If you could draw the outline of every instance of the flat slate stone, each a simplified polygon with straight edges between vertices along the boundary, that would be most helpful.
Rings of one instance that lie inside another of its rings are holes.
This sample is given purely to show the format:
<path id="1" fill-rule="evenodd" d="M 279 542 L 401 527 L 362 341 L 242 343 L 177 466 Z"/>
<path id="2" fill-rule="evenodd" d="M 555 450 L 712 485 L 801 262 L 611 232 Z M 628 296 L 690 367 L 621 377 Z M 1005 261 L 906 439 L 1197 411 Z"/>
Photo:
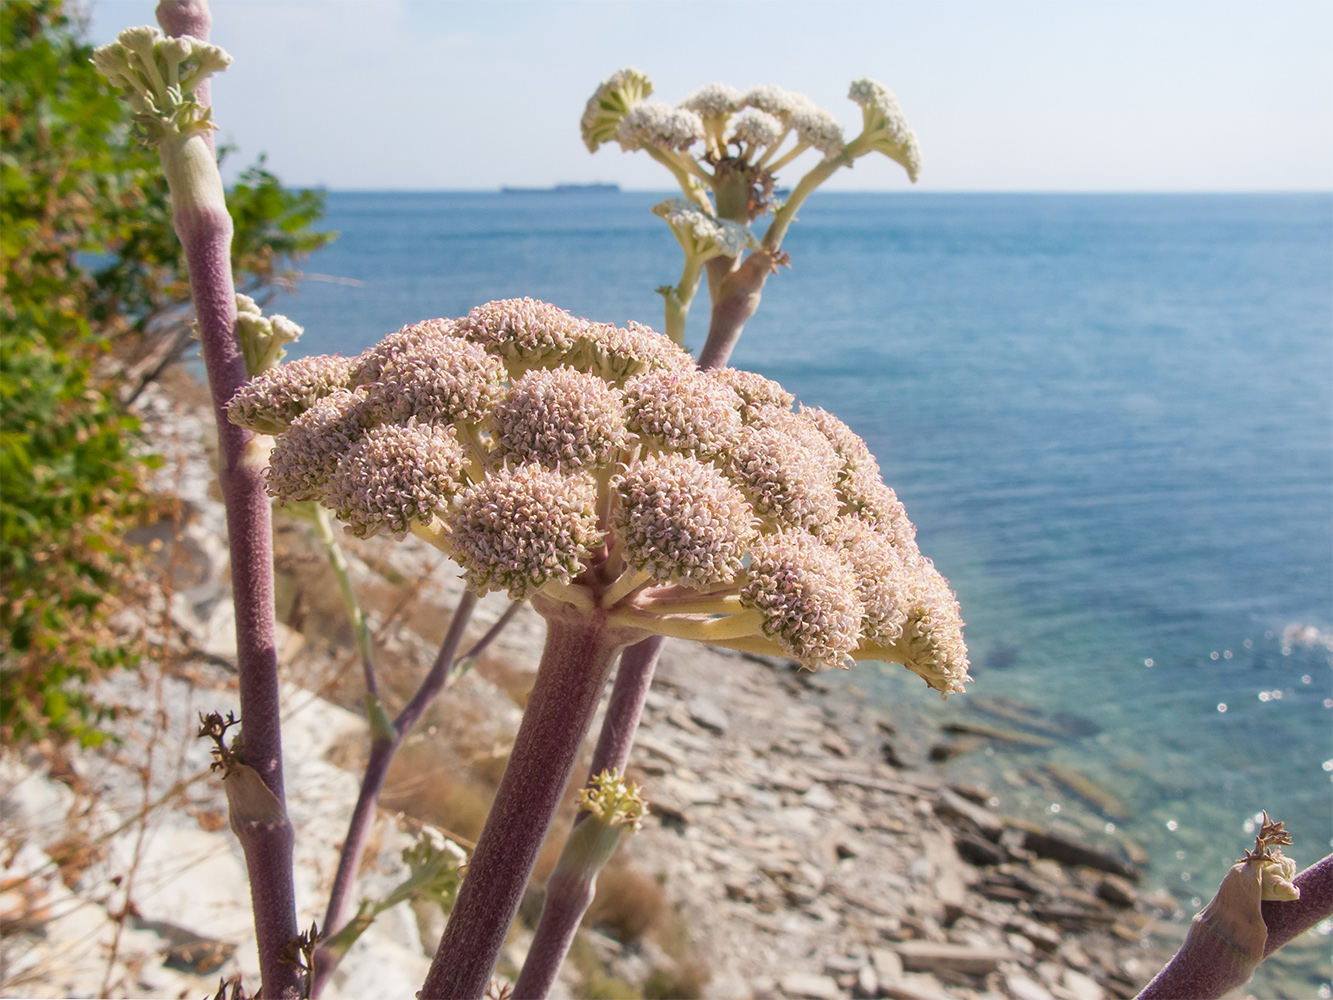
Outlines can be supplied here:
<path id="1" fill-rule="evenodd" d="M 836 981 L 829 976 L 800 973 L 792 973 L 781 977 L 780 986 L 783 993 L 790 997 L 808 998 L 808 1000 L 836 1000 L 841 994 Z"/>
<path id="2" fill-rule="evenodd" d="M 980 947 L 944 942 L 920 941 L 913 940 L 900 943 L 894 946 L 907 970 L 928 970 L 941 967 L 970 974 L 983 975 L 997 970 L 1001 962 L 1013 960 L 1016 956 L 1006 949 L 991 947 Z"/>
<path id="3" fill-rule="evenodd" d="M 1048 858 L 1064 864 L 1084 866 L 1116 875 L 1137 882 L 1141 876 L 1138 870 L 1118 858 L 1097 849 L 1048 832 L 1027 830 L 1023 839 L 1023 847 L 1041 857 Z"/>
<path id="4" fill-rule="evenodd" d="M 719 734 L 725 733 L 729 726 L 729 719 L 725 712 L 711 700 L 699 694 L 691 699 L 685 706 L 690 718 L 699 725 Z"/>

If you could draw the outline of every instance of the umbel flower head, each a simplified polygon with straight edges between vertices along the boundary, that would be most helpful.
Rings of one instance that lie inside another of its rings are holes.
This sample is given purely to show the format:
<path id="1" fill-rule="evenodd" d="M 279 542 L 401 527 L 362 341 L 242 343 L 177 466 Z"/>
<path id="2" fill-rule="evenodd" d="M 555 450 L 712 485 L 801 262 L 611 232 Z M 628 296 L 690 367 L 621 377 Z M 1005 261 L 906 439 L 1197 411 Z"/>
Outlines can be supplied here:
<path id="1" fill-rule="evenodd" d="M 688 354 L 652 330 L 589 322 L 548 304 L 522 298 L 488 303 L 459 319 L 425 321 L 396 332 L 358 358 L 307 358 L 274 367 L 245 385 L 229 406 L 232 422 L 277 436 L 268 477 L 269 492 L 281 502 L 319 500 L 359 535 L 414 532 L 453 557 L 477 591 L 504 590 L 514 599 L 541 597 L 538 606 L 601 616 L 611 625 L 794 658 L 810 668 L 865 659 L 900 661 L 944 694 L 963 690 L 968 664 L 957 603 L 946 582 L 917 548 L 912 526 L 864 444 L 845 424 L 823 410 L 797 407 L 780 385 L 751 372 L 695 369 Z"/>
<path id="2" fill-rule="evenodd" d="M 848 142 L 837 118 L 804 95 L 771 84 L 745 91 L 714 81 L 691 94 L 674 107 L 659 101 L 645 101 L 654 88 L 640 71 L 625 68 L 603 82 L 589 101 L 580 127 L 590 152 L 615 138 L 625 152 L 644 150 L 672 171 L 687 198 L 707 212 L 746 223 L 768 209 L 776 172 L 809 150 L 822 154 L 823 160 L 807 176 L 820 172 L 814 187 L 831 172 L 870 152 L 880 152 L 904 166 L 912 182 L 918 179 L 921 163 L 918 143 L 892 93 L 872 79 L 853 82 L 848 97 L 862 107 L 863 131 Z M 736 186 L 751 193 L 739 199 Z M 691 149 L 701 142 L 702 153 Z"/>
<path id="3" fill-rule="evenodd" d="M 195 88 L 212 74 L 226 69 L 233 59 L 221 48 L 190 36 L 166 38 L 156 27 L 142 26 L 123 30 L 114 42 L 95 49 L 92 60 L 99 71 L 113 84 L 125 90 L 139 138 L 149 144 L 171 137 L 185 137 L 215 129 L 209 109 L 199 104 L 194 97 Z"/>

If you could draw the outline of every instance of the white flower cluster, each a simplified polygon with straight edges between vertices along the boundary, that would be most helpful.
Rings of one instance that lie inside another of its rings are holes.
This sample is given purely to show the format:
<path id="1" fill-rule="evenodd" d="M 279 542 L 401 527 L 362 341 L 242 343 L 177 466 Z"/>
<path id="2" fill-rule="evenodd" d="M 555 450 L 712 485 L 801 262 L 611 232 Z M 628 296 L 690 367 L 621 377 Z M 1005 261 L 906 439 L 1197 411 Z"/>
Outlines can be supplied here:
<path id="1" fill-rule="evenodd" d="M 755 108 L 747 108 L 737 115 L 732 125 L 731 137 L 733 142 L 745 144 L 752 147 L 766 147 L 774 144 L 782 138 L 785 132 L 784 124 L 774 116 Z"/>
<path id="2" fill-rule="evenodd" d="M 866 78 L 851 83 L 848 98 L 863 107 L 864 137 L 868 140 L 870 147 L 887 155 L 905 168 L 912 182 L 916 182 L 920 173 L 921 159 L 917 136 L 909 125 L 894 94 L 878 82 Z"/>
<path id="3" fill-rule="evenodd" d="M 714 82 L 693 93 L 679 103 L 679 107 L 697 112 L 704 120 L 724 118 L 742 109 L 745 105 L 746 95 L 737 89 L 725 84 Z"/>
<path id="4" fill-rule="evenodd" d="M 681 152 L 704 137 L 703 123 L 697 112 L 675 108 L 663 102 L 645 102 L 636 106 L 621 119 L 616 136 L 623 150 L 627 152 L 651 146 Z"/>
<path id="5" fill-rule="evenodd" d="M 118 34 L 116 42 L 95 49 L 92 60 L 97 69 L 114 85 L 125 90 L 144 140 L 154 142 L 168 135 L 188 135 L 214 129 L 209 112 L 195 101 L 193 95 L 195 88 L 212 74 L 226 69 L 233 60 L 222 48 L 189 36 L 167 38 L 154 26 L 128 28 Z"/>
<path id="6" fill-rule="evenodd" d="M 717 256 L 737 257 L 743 250 L 758 247 L 758 242 L 747 226 L 738 222 L 718 218 L 704 212 L 695 204 L 684 199 L 672 198 L 655 205 L 651 211 L 667 222 L 688 256 L 705 261 Z"/>

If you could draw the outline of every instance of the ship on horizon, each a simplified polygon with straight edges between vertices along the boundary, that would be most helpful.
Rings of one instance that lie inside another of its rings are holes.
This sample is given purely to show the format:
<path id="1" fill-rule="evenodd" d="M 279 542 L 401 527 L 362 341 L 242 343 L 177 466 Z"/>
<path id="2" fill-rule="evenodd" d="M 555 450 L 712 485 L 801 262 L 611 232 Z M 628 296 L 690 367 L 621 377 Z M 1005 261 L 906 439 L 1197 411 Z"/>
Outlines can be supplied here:
<path id="1" fill-rule="evenodd" d="M 618 183 L 595 182 L 597 183 L 566 183 L 558 184 L 548 187 L 525 187 L 501 186 L 501 192 L 507 194 L 575 194 L 588 193 L 601 194 L 618 193 L 620 189 Z"/>

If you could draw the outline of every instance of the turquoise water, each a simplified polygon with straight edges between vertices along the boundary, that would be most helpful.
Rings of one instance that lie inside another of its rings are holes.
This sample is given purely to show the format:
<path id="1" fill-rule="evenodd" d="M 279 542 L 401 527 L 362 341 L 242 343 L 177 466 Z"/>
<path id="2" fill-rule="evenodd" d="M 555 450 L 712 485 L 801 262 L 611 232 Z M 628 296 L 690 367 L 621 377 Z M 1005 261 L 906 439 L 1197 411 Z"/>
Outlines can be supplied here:
<path id="1" fill-rule="evenodd" d="M 1076 714 L 1100 729 L 1041 751 L 958 757 L 953 774 L 990 784 L 1006 808 L 1098 833 L 1108 818 L 1049 783 L 1014 778 L 1051 762 L 1075 768 L 1121 799 L 1129 812 L 1115 826 L 1152 851 L 1151 878 L 1173 890 L 1189 912 L 1247 845 L 1245 821 L 1262 807 L 1287 823 L 1303 865 L 1328 852 L 1333 832 L 1333 670 L 1333 203 L 1328 196 L 819 194 L 808 203 L 787 239 L 793 267 L 772 279 L 733 360 L 777 379 L 807 403 L 833 409 L 865 437 L 919 528 L 919 542 L 959 591 L 975 666 L 975 692 Z M 407 321 L 457 315 L 488 299 L 529 294 L 598 320 L 662 322 L 657 286 L 677 280 L 680 253 L 664 225 L 646 210 L 663 195 L 331 194 L 328 221 L 343 237 L 308 263 L 308 270 L 362 283 L 309 282 L 274 306 L 308 327 L 303 351 L 355 353 Z M 848 676 L 892 711 L 924 718 L 988 721 L 958 697 L 943 706 L 904 674 L 865 670 Z M 707 320 L 702 304 L 689 331 L 697 349 Z"/>

